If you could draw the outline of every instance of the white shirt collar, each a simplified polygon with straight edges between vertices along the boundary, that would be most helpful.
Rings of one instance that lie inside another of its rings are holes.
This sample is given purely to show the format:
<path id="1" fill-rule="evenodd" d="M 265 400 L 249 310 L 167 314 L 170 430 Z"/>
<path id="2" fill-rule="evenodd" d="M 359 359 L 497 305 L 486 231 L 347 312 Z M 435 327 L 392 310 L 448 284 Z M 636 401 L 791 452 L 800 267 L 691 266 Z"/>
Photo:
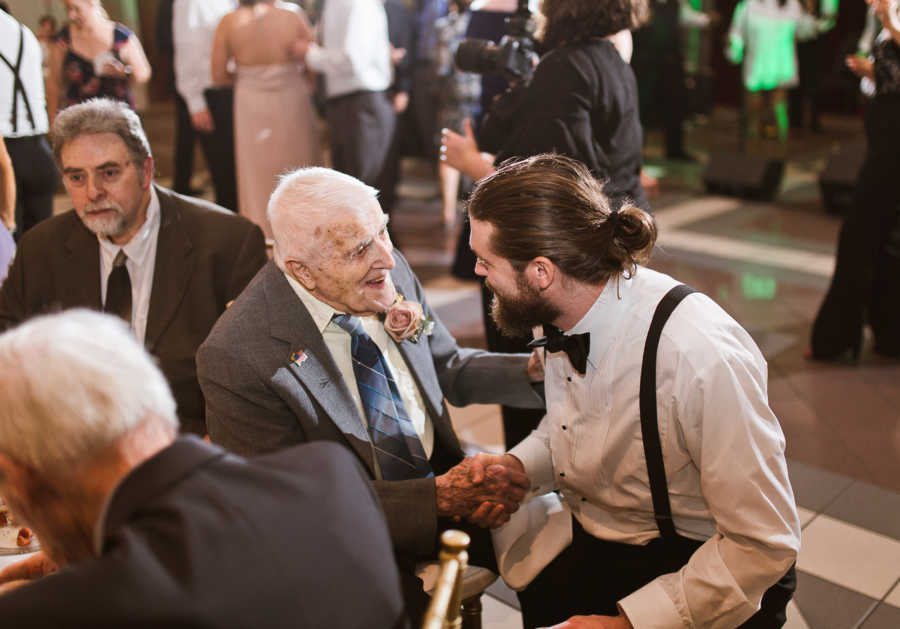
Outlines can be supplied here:
<path id="1" fill-rule="evenodd" d="M 283 273 L 292 289 L 306 308 L 313 320 L 318 331 L 323 334 L 330 323 L 334 315 L 346 314 L 339 311 L 318 299 L 296 280 L 287 273 Z"/>
<path id="2" fill-rule="evenodd" d="M 128 243 L 121 247 L 111 241 L 107 237 L 98 235 L 97 237 L 101 247 L 101 252 L 104 257 L 109 257 L 110 261 L 114 259 L 120 249 L 124 250 L 127 257 L 138 266 L 142 266 L 150 253 L 154 248 L 154 236 L 159 230 L 161 218 L 159 199 L 152 183 L 150 189 L 150 198 L 144 223 L 139 230 Z"/>
<path id="3" fill-rule="evenodd" d="M 620 334 L 623 318 L 628 308 L 629 300 L 627 299 L 631 291 L 632 284 L 630 280 L 619 276 L 607 281 L 601 293 L 586 313 L 566 334 L 573 334 L 590 333 L 590 348 L 588 358 L 588 363 L 595 368 L 603 359 L 615 340 Z"/>

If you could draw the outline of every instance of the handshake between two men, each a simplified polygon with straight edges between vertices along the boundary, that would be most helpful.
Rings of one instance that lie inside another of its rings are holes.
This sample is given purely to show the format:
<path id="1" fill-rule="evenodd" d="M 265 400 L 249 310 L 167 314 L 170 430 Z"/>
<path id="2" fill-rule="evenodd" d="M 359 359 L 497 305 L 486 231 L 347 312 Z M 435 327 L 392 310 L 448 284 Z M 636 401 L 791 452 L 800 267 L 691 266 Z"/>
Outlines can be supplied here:
<path id="1" fill-rule="evenodd" d="M 511 514 L 517 511 L 531 486 L 521 461 L 511 454 L 497 454 L 480 453 L 472 457 L 468 457 L 441 476 L 435 477 L 438 516 L 450 517 L 457 521 L 464 519 L 480 527 L 495 528 L 507 522 Z"/>
<path id="2" fill-rule="evenodd" d="M 497 528 L 508 521 L 511 514 L 516 512 L 530 488 L 530 482 L 521 461 L 511 454 L 500 454 L 480 453 L 465 459 L 442 475 L 435 478 L 437 506 L 437 515 L 443 517 L 450 517 L 457 521 L 464 519 L 482 528 Z M 535 349 L 529 357 L 526 369 L 530 381 L 535 383 L 544 382 L 544 365 L 539 350 Z"/>

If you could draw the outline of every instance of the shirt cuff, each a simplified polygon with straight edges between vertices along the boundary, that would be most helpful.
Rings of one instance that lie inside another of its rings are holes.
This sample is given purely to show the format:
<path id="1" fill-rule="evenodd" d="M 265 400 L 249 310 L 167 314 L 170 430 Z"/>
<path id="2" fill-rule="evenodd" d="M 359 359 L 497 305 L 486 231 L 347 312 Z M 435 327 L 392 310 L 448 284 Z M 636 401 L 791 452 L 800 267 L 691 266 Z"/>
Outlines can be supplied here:
<path id="1" fill-rule="evenodd" d="M 527 437 L 508 452 L 520 460 L 531 483 L 530 495 L 541 495 L 551 491 L 555 488 L 552 459 L 549 449 L 540 437 L 533 434 Z"/>
<path id="2" fill-rule="evenodd" d="M 618 602 L 619 608 L 628 618 L 634 629 L 673 629 L 687 626 L 671 598 L 666 593 L 660 582 L 656 579 Z"/>
<path id="3" fill-rule="evenodd" d="M 325 51 L 319 45 L 314 42 L 311 42 L 308 47 L 304 60 L 304 62 L 311 70 L 321 73 L 323 72 L 323 65 L 325 62 Z"/>
<path id="4" fill-rule="evenodd" d="M 188 110 L 192 115 L 208 109 L 208 105 L 204 96 L 201 94 L 189 98 L 185 98 Z"/>

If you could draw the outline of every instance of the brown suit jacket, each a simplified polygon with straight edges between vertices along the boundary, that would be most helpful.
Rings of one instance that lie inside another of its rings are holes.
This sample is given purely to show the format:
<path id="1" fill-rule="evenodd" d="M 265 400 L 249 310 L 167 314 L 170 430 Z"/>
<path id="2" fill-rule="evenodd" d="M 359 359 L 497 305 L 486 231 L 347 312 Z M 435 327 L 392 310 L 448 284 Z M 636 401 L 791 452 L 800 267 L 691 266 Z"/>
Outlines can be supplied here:
<path id="1" fill-rule="evenodd" d="M 195 357 L 196 350 L 228 303 L 236 297 L 267 260 L 263 235 L 259 227 L 210 203 L 186 197 L 156 186 L 161 208 L 161 217 L 145 342 L 146 347 L 156 358 L 174 393 L 183 431 L 205 434 L 203 398 L 196 378 Z M 7 279 L 0 289 L 0 332 L 36 314 L 78 307 L 101 309 L 100 260 L 98 238 L 84 226 L 73 210 L 42 222 L 23 235 Z"/>

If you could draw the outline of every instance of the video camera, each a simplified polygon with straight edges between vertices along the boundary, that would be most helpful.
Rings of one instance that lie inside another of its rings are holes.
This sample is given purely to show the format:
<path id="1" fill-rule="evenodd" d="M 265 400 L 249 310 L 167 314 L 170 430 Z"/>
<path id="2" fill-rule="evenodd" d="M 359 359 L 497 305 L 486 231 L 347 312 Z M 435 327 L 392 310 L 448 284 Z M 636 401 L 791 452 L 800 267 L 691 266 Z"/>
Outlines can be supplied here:
<path id="1" fill-rule="evenodd" d="M 530 82 L 538 57 L 535 50 L 534 27 L 527 0 L 519 0 L 514 15 L 506 19 L 506 33 L 497 45 L 492 41 L 477 39 L 467 39 L 460 42 L 455 57 L 456 66 L 462 71 L 478 74 L 496 75 L 504 77 L 510 84 L 506 91 L 496 97 L 486 112 L 479 129 L 479 148 L 492 153 L 497 152 L 514 127 L 517 112 Z"/>
<path id="2" fill-rule="evenodd" d="M 454 58 L 456 66 L 463 71 L 477 74 L 500 75 L 512 83 L 527 84 L 531 77 L 537 56 L 533 34 L 534 26 L 528 4 L 528 0 L 519 0 L 514 15 L 506 19 L 506 33 L 497 45 L 493 41 L 472 38 L 461 41 Z"/>

